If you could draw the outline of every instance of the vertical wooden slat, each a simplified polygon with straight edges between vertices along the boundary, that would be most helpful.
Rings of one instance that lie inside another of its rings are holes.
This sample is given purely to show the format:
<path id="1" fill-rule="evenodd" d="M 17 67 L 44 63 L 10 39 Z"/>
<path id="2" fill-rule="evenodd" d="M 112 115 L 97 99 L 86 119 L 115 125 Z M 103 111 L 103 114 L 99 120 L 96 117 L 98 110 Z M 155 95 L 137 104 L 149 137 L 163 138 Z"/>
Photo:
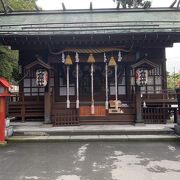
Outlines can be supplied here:
<path id="1" fill-rule="evenodd" d="M 56 123 L 53 124 L 56 126 L 66 126 L 79 125 L 79 119 L 77 114 L 77 110 L 75 109 L 62 109 L 57 111 L 59 112 L 55 114 Z"/>
<path id="2" fill-rule="evenodd" d="M 166 123 L 166 121 L 170 114 L 172 110 L 174 111 L 173 107 L 172 109 L 167 107 L 145 107 L 147 108 L 143 108 L 143 118 L 145 122 L 145 123 L 149 124 Z"/>
<path id="3" fill-rule="evenodd" d="M 23 102 L 21 109 L 21 114 L 22 120 L 24 123 L 25 119 L 25 104 Z"/>

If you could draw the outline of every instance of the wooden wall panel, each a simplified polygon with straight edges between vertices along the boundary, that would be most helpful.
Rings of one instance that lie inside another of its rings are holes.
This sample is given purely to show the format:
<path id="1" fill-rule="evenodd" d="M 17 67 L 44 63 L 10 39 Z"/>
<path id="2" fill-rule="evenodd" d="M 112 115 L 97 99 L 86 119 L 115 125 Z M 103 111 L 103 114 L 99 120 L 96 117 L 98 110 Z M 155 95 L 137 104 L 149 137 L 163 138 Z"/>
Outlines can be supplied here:
<path id="1" fill-rule="evenodd" d="M 85 116 L 83 117 L 88 116 L 106 116 L 106 111 L 104 106 L 96 105 L 95 108 L 95 114 L 91 114 L 91 106 L 80 106 L 80 116 L 82 117 Z"/>

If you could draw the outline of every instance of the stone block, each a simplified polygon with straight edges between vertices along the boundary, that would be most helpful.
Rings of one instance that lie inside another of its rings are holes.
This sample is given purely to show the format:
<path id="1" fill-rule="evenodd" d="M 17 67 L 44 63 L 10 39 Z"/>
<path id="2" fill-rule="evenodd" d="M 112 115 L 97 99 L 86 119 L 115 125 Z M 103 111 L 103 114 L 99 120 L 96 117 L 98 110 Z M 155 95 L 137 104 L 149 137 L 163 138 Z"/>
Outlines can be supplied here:
<path id="1" fill-rule="evenodd" d="M 11 126 L 7 127 L 5 129 L 5 137 L 9 137 L 13 135 L 13 127 Z"/>
<path id="2" fill-rule="evenodd" d="M 176 134 L 180 135 L 180 125 L 176 125 L 174 126 L 175 132 Z"/>

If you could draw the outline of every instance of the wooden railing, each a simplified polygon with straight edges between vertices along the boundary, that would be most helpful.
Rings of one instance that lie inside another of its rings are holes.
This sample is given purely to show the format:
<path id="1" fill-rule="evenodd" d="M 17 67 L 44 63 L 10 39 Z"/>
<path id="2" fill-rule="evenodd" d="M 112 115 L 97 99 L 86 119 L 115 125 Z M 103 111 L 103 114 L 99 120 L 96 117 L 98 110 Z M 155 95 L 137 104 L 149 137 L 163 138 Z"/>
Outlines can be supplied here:
<path id="1" fill-rule="evenodd" d="M 26 118 L 43 118 L 44 116 L 44 103 L 42 102 L 37 103 L 39 102 L 10 102 L 9 105 L 9 115 L 10 117 L 14 117 L 22 119 L 22 121 L 25 121 Z"/>
<path id="2" fill-rule="evenodd" d="M 79 125 L 79 111 L 76 109 L 61 109 L 59 110 L 53 114 L 52 119 L 54 126 L 70 126 Z"/>
<path id="3" fill-rule="evenodd" d="M 159 124 L 166 123 L 166 122 L 170 117 L 173 113 L 174 117 L 174 122 L 176 122 L 177 118 L 177 108 L 171 106 L 177 104 L 177 99 L 176 92 L 172 90 L 160 90 L 162 91 L 157 90 L 155 91 L 147 91 L 142 93 L 141 103 L 142 105 L 142 118 L 146 124 Z"/>
<path id="4" fill-rule="evenodd" d="M 38 99 L 33 97 L 32 99 L 31 97 L 29 101 L 24 101 L 24 100 L 23 96 L 15 94 L 14 94 L 10 96 L 9 101 L 9 115 L 10 117 L 14 117 L 22 120 L 23 121 L 28 118 L 30 119 L 35 118 L 41 118 L 41 120 L 44 116 L 44 100 L 39 100 L 39 97 Z"/>
<path id="5" fill-rule="evenodd" d="M 144 101 L 154 103 L 162 103 L 173 104 L 177 104 L 177 99 L 176 92 L 172 90 L 164 90 L 158 91 L 160 90 L 155 90 L 153 91 L 146 91 L 142 92 L 142 101 Z"/>
<path id="6" fill-rule="evenodd" d="M 20 100 L 19 95 L 14 94 L 12 95 L 11 95 L 9 99 L 10 103 L 13 102 L 19 102 Z"/>
<path id="7" fill-rule="evenodd" d="M 165 123 L 169 115 L 173 110 L 174 114 L 174 118 L 175 116 L 175 109 L 172 108 L 171 107 L 172 104 L 177 104 L 177 101 L 176 92 L 171 90 L 164 90 L 160 91 L 150 91 L 143 93 L 141 100 L 142 105 L 143 107 L 143 102 L 145 102 L 147 106 L 146 108 L 142 108 L 142 116 L 146 124 L 147 123 Z M 38 97 L 34 102 L 34 100 L 30 101 L 23 101 L 25 100 L 16 95 L 14 95 L 10 97 L 9 109 L 9 115 L 12 117 L 17 117 L 22 119 L 23 122 L 26 118 L 33 118 L 44 117 L 44 101 Z M 64 108 L 63 109 L 58 107 L 57 110 L 54 106 L 52 109 L 52 120 L 54 121 L 54 125 L 56 126 L 61 125 L 78 125 L 79 123 L 79 113 L 76 109 L 72 109 L 72 111 Z M 172 109 L 168 109 L 166 108 L 170 108 Z M 62 109 L 62 111 L 58 110 Z"/>
<path id="8" fill-rule="evenodd" d="M 166 123 L 167 119 L 169 119 L 171 114 L 173 113 L 174 117 L 174 122 L 178 121 L 177 120 L 177 108 L 173 107 L 144 107 L 142 110 L 142 117 L 145 123 L 148 124 L 159 124 Z"/>

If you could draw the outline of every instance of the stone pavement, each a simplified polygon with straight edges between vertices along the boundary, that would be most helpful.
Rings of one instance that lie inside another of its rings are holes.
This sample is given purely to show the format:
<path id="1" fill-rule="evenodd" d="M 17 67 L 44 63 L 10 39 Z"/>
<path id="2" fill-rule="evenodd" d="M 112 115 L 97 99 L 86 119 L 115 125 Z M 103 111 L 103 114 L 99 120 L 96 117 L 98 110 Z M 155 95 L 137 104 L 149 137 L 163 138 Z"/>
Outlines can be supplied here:
<path id="1" fill-rule="evenodd" d="M 85 142 L 68 142 L 32 143 L 9 143 L 5 146 L 0 148 L 0 180 L 179 180 L 180 174 L 180 142 L 169 141 L 159 142 L 148 141 L 142 142 L 119 142 L 113 141 L 103 142 L 105 141 L 91 142 L 87 141 Z"/>

